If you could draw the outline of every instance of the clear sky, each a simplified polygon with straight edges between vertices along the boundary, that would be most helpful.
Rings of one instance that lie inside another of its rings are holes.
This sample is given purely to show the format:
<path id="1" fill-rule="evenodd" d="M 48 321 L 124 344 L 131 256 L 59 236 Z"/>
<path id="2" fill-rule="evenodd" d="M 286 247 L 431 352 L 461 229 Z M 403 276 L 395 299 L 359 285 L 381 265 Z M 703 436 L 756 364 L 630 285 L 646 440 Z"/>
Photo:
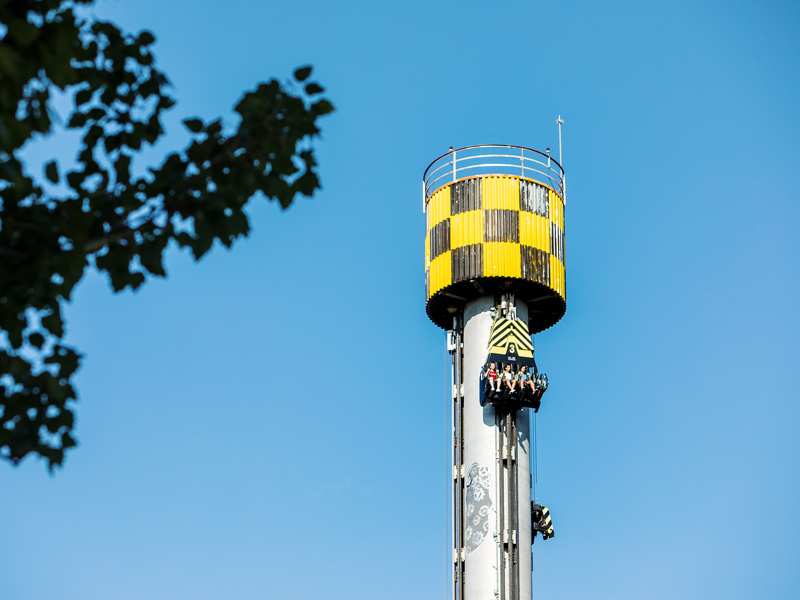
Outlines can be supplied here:
<path id="1" fill-rule="evenodd" d="M 83 351 L 77 433 L 81 444 L 53 478 L 37 460 L 0 468 L 0 600 L 435 599 L 449 598 L 445 337 L 424 312 L 424 230 L 419 184 L 426 164 L 452 146 L 493 143 L 557 147 L 556 116 L 564 117 L 564 160 L 569 186 L 566 226 L 568 311 L 561 324 L 536 337 L 537 361 L 552 381 L 539 420 L 539 499 L 551 508 L 557 537 L 534 547 L 534 598 L 794 599 L 800 597 L 800 469 L 798 363 L 800 96 L 800 4 L 789 2 L 546 2 L 520 1 L 290 2 L 101 1 L 95 13 L 133 31 L 148 27 L 157 34 L 159 65 L 170 75 L 177 100 L 164 144 L 147 154 L 153 160 L 187 140 L 179 122 L 188 116 L 229 117 L 234 101 L 258 82 L 310 63 L 336 106 L 318 146 L 324 190 L 284 212 L 260 199 L 251 206 L 253 234 L 230 251 L 219 248 L 197 265 L 176 249 L 168 254 L 169 279 L 115 296 L 101 277 L 87 276 L 68 311 L 69 341 Z M 67 141 L 49 146 L 63 160 L 71 156 Z"/>

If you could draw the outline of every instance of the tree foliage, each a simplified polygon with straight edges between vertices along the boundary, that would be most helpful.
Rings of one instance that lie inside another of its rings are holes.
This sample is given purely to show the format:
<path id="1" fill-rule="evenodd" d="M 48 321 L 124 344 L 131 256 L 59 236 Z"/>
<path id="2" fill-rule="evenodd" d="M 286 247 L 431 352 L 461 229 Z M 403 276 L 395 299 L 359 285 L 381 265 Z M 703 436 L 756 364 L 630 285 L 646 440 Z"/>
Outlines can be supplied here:
<path id="1" fill-rule="evenodd" d="M 334 110 L 320 85 L 309 80 L 311 67 L 297 69 L 291 82 L 269 81 L 244 94 L 235 106 L 238 125 L 226 128 L 220 119 L 207 122 L 195 117 L 182 122 L 192 137 L 185 149 L 167 154 L 161 164 L 144 169 L 133 161 L 146 144 L 152 145 L 163 135 L 162 114 L 174 105 L 166 75 L 155 67 L 152 32 L 124 33 L 113 23 L 80 16 L 94 0 L 0 0 L 0 457 L 16 464 L 28 454 L 43 456 L 51 470 L 62 463 L 65 450 L 76 445 L 73 435 L 75 391 L 72 379 L 79 365 L 81 354 L 64 343 L 63 308 L 88 267 L 106 274 L 114 291 L 139 288 L 150 276 L 165 277 L 163 255 L 170 242 L 189 249 L 196 260 L 205 255 L 217 241 L 227 247 L 250 232 L 244 206 L 259 193 L 287 208 L 298 195 L 311 196 L 320 186 L 311 141 L 319 135 L 318 118 Z M 19 154 L 27 144 L 53 132 L 58 123 L 53 98 L 65 95 L 71 102 L 62 126 L 80 133 L 80 148 L 76 159 L 47 161 L 41 175 L 29 174 Z"/>

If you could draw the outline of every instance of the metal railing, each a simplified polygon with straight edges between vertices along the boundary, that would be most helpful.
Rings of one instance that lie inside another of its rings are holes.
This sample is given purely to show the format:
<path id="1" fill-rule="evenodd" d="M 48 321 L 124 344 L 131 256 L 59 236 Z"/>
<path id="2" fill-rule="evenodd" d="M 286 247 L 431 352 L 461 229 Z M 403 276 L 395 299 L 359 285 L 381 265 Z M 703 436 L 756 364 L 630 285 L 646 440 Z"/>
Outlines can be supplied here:
<path id="1" fill-rule="evenodd" d="M 511 175 L 533 180 L 550 185 L 566 202 L 564 170 L 559 163 L 547 153 L 520 146 L 506 145 L 475 145 L 449 151 L 436 159 L 428 166 L 423 177 L 423 212 L 425 212 L 428 200 L 433 193 L 442 187 L 463 178 L 497 175 Z"/>

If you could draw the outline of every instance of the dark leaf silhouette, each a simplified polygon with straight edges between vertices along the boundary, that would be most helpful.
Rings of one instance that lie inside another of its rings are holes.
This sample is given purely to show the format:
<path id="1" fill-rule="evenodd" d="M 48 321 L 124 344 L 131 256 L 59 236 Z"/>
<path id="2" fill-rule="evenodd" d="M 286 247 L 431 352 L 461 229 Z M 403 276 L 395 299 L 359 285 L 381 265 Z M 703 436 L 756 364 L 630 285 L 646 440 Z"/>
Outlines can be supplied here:
<path id="1" fill-rule="evenodd" d="M 185 118 L 191 138 L 186 147 L 169 152 L 160 164 L 133 169 L 139 152 L 163 136 L 163 113 L 174 105 L 168 77 L 157 68 L 152 49 L 156 37 L 147 30 L 134 35 L 120 30 L 114 23 L 76 16 L 75 8 L 95 0 L 18 0 L 0 4 L 0 457 L 16 464 L 30 454 L 42 456 L 51 470 L 64 461 L 64 451 L 76 445 L 73 432 L 76 391 L 71 381 L 83 357 L 62 341 L 65 333 L 62 309 L 88 268 L 105 273 L 114 291 L 139 288 L 152 276 L 165 277 L 164 252 L 171 242 L 199 259 L 218 243 L 228 248 L 251 231 L 245 207 L 252 198 L 261 195 L 287 209 L 298 196 L 311 196 L 320 186 L 311 142 L 320 134 L 317 118 L 334 110 L 329 101 L 317 98 L 324 88 L 314 82 L 303 83 L 311 76 L 311 66 L 299 67 L 288 85 L 272 79 L 245 93 L 234 105 L 238 124 L 225 130 L 220 119 Z M 42 186 L 28 171 L 19 151 L 31 140 L 54 133 L 54 123 L 60 122 L 80 135 L 80 146 L 76 160 L 48 160 L 43 175 L 53 186 Z M 73 100 L 69 112 L 57 119 L 52 99 L 56 91 Z"/>

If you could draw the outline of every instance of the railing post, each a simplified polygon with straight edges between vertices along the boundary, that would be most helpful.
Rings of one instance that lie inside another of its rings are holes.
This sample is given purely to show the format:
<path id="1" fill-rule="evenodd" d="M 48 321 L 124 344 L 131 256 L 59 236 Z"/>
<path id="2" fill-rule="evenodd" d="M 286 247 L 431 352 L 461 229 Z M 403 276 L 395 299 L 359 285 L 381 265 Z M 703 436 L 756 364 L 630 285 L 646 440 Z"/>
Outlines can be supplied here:
<path id="1" fill-rule="evenodd" d="M 457 161 L 456 150 L 455 152 L 451 146 L 450 148 L 451 152 L 452 152 L 453 176 L 453 183 L 457 182 L 456 181 L 456 159 Z"/>
<path id="2" fill-rule="evenodd" d="M 525 176 L 525 171 L 524 173 L 525 168 L 524 161 L 524 148 L 520 148 L 521 168 L 521 175 L 523 179 Z"/>

